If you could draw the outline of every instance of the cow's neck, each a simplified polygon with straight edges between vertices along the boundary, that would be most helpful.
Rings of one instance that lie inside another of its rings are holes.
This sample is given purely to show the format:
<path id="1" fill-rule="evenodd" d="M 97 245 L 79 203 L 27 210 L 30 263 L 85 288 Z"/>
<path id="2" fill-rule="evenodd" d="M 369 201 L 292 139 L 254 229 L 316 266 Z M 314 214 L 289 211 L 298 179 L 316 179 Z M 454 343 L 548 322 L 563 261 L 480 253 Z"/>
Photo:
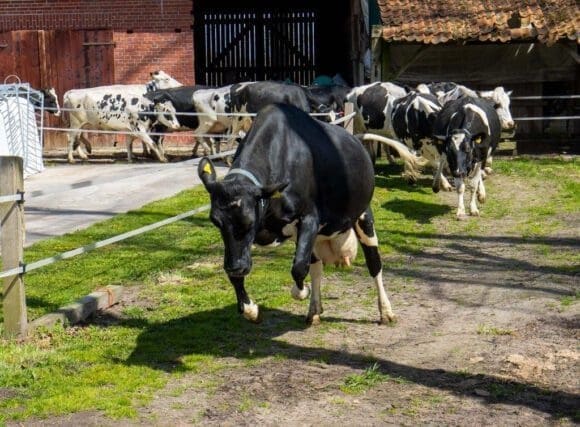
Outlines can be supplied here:
<path id="1" fill-rule="evenodd" d="M 256 176 L 251 172 L 245 169 L 239 168 L 230 169 L 224 178 L 225 180 L 228 176 L 237 175 L 241 175 L 249 179 L 255 185 L 260 188 L 262 188 L 262 185 Z M 257 213 L 260 220 L 264 217 L 264 213 L 266 208 L 266 202 L 262 197 L 257 205 Z"/>
<path id="2" fill-rule="evenodd" d="M 262 187 L 262 185 L 256 176 L 248 170 L 240 168 L 236 168 L 229 170 L 226 176 L 228 176 L 233 174 L 237 174 L 242 175 L 246 177 L 252 181 L 256 186 L 261 187 Z"/>

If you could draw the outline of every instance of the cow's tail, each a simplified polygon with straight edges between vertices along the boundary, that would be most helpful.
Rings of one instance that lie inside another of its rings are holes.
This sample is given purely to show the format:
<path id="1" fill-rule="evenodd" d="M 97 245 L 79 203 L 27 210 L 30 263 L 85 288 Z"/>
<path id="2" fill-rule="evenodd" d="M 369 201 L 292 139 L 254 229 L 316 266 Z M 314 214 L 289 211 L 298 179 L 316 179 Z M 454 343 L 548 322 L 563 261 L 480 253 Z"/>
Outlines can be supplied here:
<path id="1" fill-rule="evenodd" d="M 404 144 L 396 140 L 378 135 L 374 134 L 367 133 L 363 134 L 357 134 L 356 137 L 363 141 L 376 141 L 394 149 L 404 161 L 405 165 L 405 170 L 403 174 L 404 177 L 414 182 L 418 179 L 421 169 L 428 164 L 428 160 L 422 156 L 418 156 L 411 152 L 409 148 Z"/>

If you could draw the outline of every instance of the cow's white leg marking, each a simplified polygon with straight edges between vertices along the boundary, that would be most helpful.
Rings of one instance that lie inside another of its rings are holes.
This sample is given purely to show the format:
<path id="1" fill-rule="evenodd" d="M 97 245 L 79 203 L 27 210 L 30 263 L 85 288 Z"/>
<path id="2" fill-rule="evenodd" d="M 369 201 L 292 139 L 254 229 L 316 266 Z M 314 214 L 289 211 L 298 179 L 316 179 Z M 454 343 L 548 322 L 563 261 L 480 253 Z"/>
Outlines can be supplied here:
<path id="1" fill-rule="evenodd" d="M 310 294 L 310 287 L 309 285 L 305 283 L 302 290 L 299 289 L 295 283 L 291 289 L 291 293 L 292 297 L 296 300 L 303 300 L 307 298 Z"/>
<path id="2" fill-rule="evenodd" d="M 458 198 L 458 206 L 456 215 L 458 219 L 460 219 L 464 218 L 466 214 L 465 211 L 464 201 L 465 185 L 463 178 L 455 178 Z"/>
<path id="3" fill-rule="evenodd" d="M 397 320 L 396 317 L 392 310 L 391 304 L 388 298 L 383 282 L 382 269 L 374 279 L 374 280 L 378 295 L 378 304 L 380 316 L 380 323 L 383 324 Z"/>
<path id="4" fill-rule="evenodd" d="M 486 192 L 484 184 L 483 179 L 481 178 L 478 183 L 477 190 L 478 201 L 483 204 L 486 200 Z"/>
<path id="5" fill-rule="evenodd" d="M 243 315 L 246 319 L 255 323 L 259 322 L 259 306 L 252 301 L 251 302 L 251 299 L 249 304 L 243 304 Z"/>
<path id="6" fill-rule="evenodd" d="M 323 313 L 321 301 L 321 287 L 323 264 L 321 260 L 320 260 L 310 265 L 310 274 L 312 283 L 311 286 L 311 292 L 309 309 L 307 317 L 307 323 L 315 325 L 320 323 L 320 315 Z"/>
<path id="7" fill-rule="evenodd" d="M 470 208 L 470 215 L 475 216 L 479 216 L 479 210 L 477 206 L 477 199 L 479 192 L 479 183 L 482 183 L 481 168 L 481 164 L 477 163 L 473 172 L 473 177 L 469 179 L 471 193 Z"/>

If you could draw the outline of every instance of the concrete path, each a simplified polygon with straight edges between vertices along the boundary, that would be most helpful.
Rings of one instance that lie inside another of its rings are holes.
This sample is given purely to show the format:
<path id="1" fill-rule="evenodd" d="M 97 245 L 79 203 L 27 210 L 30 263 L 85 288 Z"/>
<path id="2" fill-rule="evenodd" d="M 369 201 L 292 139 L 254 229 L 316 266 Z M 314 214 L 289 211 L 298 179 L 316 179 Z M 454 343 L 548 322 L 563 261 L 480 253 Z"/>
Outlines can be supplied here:
<path id="1" fill-rule="evenodd" d="M 183 162 L 164 164 L 153 163 L 141 164 L 84 164 L 47 166 L 44 171 L 25 179 L 25 204 L 26 246 L 38 241 L 83 229 L 97 222 L 140 207 L 150 202 L 171 196 L 201 183 L 197 175 L 197 165 L 199 158 Z M 227 172 L 227 167 L 218 167 L 218 175 Z"/>

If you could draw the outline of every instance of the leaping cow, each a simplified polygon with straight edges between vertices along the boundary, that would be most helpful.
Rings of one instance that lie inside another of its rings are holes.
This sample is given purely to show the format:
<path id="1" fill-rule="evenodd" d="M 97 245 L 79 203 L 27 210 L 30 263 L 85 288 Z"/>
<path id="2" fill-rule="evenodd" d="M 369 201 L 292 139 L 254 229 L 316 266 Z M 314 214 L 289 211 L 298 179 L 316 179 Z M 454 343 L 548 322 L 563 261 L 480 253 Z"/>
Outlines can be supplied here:
<path id="1" fill-rule="evenodd" d="M 217 180 L 215 168 L 209 159 L 203 157 L 198 167 L 198 173 L 211 198 L 210 220 L 220 229 L 225 248 L 224 268 L 236 292 L 239 313 L 254 323 L 260 320 L 259 308 L 246 293 L 244 282 L 252 267 L 251 250 L 252 244 L 267 245 L 278 244 L 290 238 L 296 239 L 296 249 L 291 272 L 295 283 L 292 290 L 293 297 L 304 300 L 310 291 L 304 281 L 309 272 L 312 279 L 310 305 L 306 319 L 309 324 L 319 323 L 322 311 L 320 288 L 322 273 L 322 261 L 316 244 L 333 239 L 354 229 L 363 249 L 368 269 L 377 287 L 381 323 L 393 321 L 394 315 L 383 284 L 382 267 L 370 204 L 374 189 L 374 173 L 370 159 L 359 141 L 342 128 L 313 119 L 303 111 L 290 105 L 276 104 L 262 109 L 258 114 L 249 132 L 239 146 L 231 168 L 223 180 Z"/>

